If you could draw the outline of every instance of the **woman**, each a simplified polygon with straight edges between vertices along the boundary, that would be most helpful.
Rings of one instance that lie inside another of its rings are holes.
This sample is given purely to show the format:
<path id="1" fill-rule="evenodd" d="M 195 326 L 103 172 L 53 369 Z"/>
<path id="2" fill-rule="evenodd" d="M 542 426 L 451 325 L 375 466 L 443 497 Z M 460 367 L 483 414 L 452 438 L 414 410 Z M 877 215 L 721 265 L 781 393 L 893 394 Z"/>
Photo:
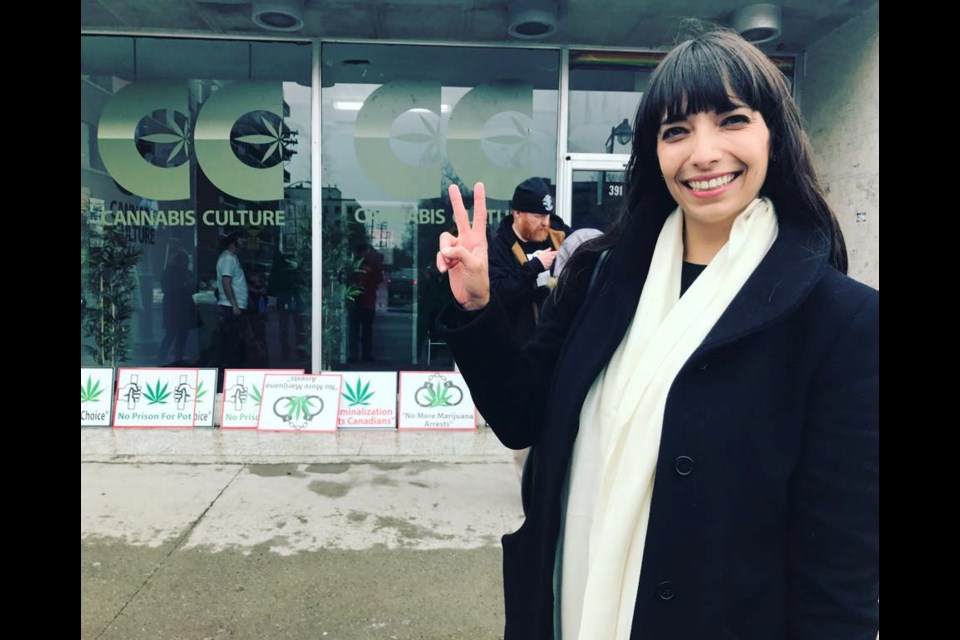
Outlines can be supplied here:
<path id="1" fill-rule="evenodd" d="M 504 444 L 514 449 L 533 445 L 537 462 L 524 526 L 503 538 L 506 639 L 712 639 L 875 638 L 878 629 L 879 531 L 879 293 L 846 277 L 846 252 L 841 233 L 820 188 L 796 108 L 783 76 L 761 52 L 732 32 L 711 32 L 679 45 L 658 65 L 636 115 L 625 210 L 611 231 L 577 251 L 561 277 L 533 341 L 522 349 L 512 340 L 502 307 L 490 293 L 486 271 L 485 204 L 482 183 L 475 187 L 472 229 L 458 190 L 450 188 L 458 236 L 441 235 L 437 266 L 448 273 L 456 301 L 438 319 L 479 409 Z M 610 251 L 592 285 L 594 267 L 603 248 Z"/>

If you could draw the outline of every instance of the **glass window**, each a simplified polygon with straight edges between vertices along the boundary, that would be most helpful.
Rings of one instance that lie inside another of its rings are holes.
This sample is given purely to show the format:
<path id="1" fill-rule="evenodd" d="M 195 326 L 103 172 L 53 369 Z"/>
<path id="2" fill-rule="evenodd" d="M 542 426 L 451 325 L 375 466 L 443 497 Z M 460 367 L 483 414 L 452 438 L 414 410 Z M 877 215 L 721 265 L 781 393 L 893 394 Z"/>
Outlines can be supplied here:
<path id="1" fill-rule="evenodd" d="M 81 364 L 148 366 L 309 367 L 310 340 L 311 204 L 310 47 L 294 43 L 81 36 Z"/>
<path id="2" fill-rule="evenodd" d="M 629 153 L 632 140 L 632 126 L 637 107 L 653 70 L 664 54 L 628 52 L 575 50 L 569 53 L 569 112 L 568 151 L 575 153 Z"/>
<path id="3" fill-rule="evenodd" d="M 468 197 L 476 181 L 485 182 L 491 228 L 506 214 L 515 185 L 532 176 L 544 176 L 555 182 L 559 51 L 542 50 L 362 44 L 324 44 L 322 54 L 323 296 L 324 368 L 452 368 L 449 354 L 431 338 L 430 329 L 437 312 L 450 298 L 449 288 L 433 266 L 440 232 L 455 229 L 446 193 L 449 184 L 458 184 Z"/>

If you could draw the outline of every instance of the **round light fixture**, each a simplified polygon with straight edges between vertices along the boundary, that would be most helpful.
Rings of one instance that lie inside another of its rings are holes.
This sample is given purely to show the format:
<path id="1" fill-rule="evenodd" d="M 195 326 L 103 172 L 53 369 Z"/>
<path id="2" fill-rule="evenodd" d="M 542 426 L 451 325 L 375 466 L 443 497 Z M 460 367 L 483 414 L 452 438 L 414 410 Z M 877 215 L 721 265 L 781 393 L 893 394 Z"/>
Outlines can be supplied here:
<path id="1" fill-rule="evenodd" d="M 253 22 L 263 29 L 283 32 L 296 31 L 302 28 L 304 24 L 302 13 L 304 0 L 254 0 L 252 16 Z"/>
<path id="2" fill-rule="evenodd" d="M 557 6 L 553 0 L 514 0 L 508 7 L 509 20 L 508 33 L 515 38 L 526 39 L 541 39 L 549 36 L 557 31 Z"/>
<path id="3" fill-rule="evenodd" d="M 755 44 L 768 42 L 780 36 L 782 31 L 782 14 L 781 9 L 778 5 L 770 4 L 757 4 L 742 8 L 733 14 L 731 26 L 747 40 Z"/>

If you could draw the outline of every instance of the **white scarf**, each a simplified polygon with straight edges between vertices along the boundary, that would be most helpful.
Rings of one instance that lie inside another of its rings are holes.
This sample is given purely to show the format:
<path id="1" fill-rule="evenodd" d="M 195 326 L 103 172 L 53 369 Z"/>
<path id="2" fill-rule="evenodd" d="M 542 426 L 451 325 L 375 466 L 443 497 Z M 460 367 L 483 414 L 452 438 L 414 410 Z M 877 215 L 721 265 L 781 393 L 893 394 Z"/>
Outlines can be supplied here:
<path id="1" fill-rule="evenodd" d="M 649 515 L 666 399 L 675 377 L 704 339 L 775 241 L 779 229 L 771 201 L 757 198 L 734 220 L 728 241 L 681 298 L 680 293 L 683 256 L 683 215 L 679 208 L 668 217 L 660 233 L 634 319 L 618 348 L 587 394 L 580 415 L 580 429 L 572 456 L 562 541 L 561 590 L 560 596 L 562 636 L 565 640 L 626 640 L 630 637 Z"/>

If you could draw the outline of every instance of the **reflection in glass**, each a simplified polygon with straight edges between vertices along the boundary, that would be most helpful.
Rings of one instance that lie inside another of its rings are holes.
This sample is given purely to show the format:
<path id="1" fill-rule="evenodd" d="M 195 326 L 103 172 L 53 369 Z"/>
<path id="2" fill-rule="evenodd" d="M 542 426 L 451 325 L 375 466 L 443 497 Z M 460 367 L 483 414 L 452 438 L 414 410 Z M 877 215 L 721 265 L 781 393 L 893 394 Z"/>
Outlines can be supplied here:
<path id="1" fill-rule="evenodd" d="M 295 44 L 83 36 L 81 48 L 81 364 L 104 363 L 108 352 L 119 354 L 110 364 L 136 366 L 221 366 L 310 368 L 310 274 L 312 270 L 310 156 L 310 49 Z M 226 237 L 241 229 L 246 237 L 234 254 L 246 288 L 238 323 L 224 335 L 223 309 L 232 312 L 216 273 Z M 107 290 L 103 274 L 113 274 L 116 286 Z"/>

